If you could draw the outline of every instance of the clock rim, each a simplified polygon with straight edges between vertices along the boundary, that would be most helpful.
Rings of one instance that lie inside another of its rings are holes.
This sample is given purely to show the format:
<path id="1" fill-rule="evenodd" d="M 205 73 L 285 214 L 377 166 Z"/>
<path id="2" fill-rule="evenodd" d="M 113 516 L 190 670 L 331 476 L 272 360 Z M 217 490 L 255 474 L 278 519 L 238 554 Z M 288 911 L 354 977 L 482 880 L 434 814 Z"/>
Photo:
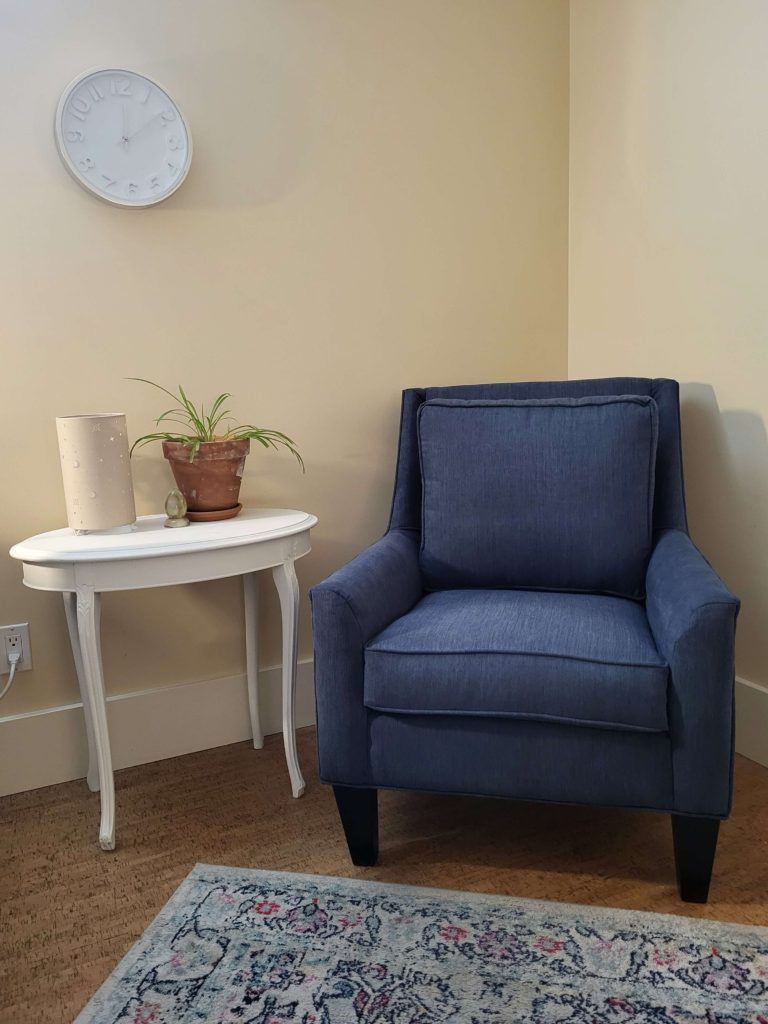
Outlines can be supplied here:
<path id="1" fill-rule="evenodd" d="M 191 164 L 193 149 L 193 143 L 191 131 L 182 111 L 170 91 L 159 81 L 150 77 L 142 72 L 108 65 L 95 67 L 85 71 L 74 78 L 64 89 L 58 102 L 54 118 L 54 136 L 58 153 L 68 173 L 78 185 L 91 195 L 107 204 L 125 209 L 142 209 L 159 204 L 172 196 L 184 182 Z M 132 202 L 123 198 L 110 196 L 97 191 L 79 172 L 68 154 L 63 137 L 62 119 L 66 103 L 73 90 L 83 81 L 92 76 L 109 72 L 135 76 L 162 90 L 172 103 L 185 129 L 187 138 L 187 158 L 178 179 L 170 189 L 157 198 Z"/>

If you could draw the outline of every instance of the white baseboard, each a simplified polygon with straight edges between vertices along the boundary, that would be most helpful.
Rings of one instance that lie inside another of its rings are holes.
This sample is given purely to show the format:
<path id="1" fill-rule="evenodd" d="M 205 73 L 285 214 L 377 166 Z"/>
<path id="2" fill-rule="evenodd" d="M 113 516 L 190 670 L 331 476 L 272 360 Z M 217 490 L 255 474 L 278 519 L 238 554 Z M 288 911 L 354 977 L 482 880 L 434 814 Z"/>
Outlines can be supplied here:
<path id="1" fill-rule="evenodd" d="M 115 768 L 124 768 L 249 739 L 250 733 L 245 675 L 199 681 L 108 697 L 110 731 Z M 81 704 L 75 704 L 0 718 L 0 796 L 85 777 L 87 765 L 87 747 Z M 768 767 L 768 687 L 739 678 L 736 682 L 736 747 L 739 753 Z M 262 721 L 265 734 L 281 733 L 280 667 L 263 670 L 260 675 Z M 314 703 L 311 659 L 298 664 L 296 721 L 299 728 L 314 723 Z"/>
<path id="2" fill-rule="evenodd" d="M 768 687 L 737 677 L 736 682 L 736 748 L 739 753 L 763 765 L 768 766 Z"/>
<path id="3" fill-rule="evenodd" d="M 108 698 L 108 715 L 114 767 L 119 769 L 249 739 L 251 735 L 245 675 L 237 675 L 112 696 Z M 0 717 L 0 796 L 85 777 L 87 766 L 87 745 L 82 708 L 80 702 L 29 713 Z M 260 709 L 264 734 L 282 732 L 280 667 L 260 671 Z M 315 723 L 312 660 L 299 662 L 297 680 L 296 723 L 299 728 Z"/>

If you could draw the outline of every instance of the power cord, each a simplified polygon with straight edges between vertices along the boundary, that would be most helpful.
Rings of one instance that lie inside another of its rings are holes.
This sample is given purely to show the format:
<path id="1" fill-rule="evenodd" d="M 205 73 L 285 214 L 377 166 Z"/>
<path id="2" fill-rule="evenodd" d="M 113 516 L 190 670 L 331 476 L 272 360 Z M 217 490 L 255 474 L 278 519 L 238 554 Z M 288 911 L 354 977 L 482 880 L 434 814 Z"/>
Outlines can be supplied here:
<path id="1" fill-rule="evenodd" d="M 19 650 L 8 652 L 8 662 L 10 667 L 8 680 L 5 686 L 0 693 L 0 700 L 4 698 L 9 691 L 14 681 L 17 666 L 22 657 L 22 652 L 19 648 Z"/>

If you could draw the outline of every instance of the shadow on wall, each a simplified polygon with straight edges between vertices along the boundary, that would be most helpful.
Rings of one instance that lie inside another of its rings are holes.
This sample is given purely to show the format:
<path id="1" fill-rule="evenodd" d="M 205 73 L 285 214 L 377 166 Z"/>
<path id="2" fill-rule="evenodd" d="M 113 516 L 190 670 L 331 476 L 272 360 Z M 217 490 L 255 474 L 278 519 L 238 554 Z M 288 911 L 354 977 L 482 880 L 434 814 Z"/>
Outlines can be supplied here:
<path id="1" fill-rule="evenodd" d="M 748 410 L 720 410 L 713 388 L 708 384 L 689 383 L 681 385 L 681 410 L 686 496 L 690 532 L 695 541 L 742 603 L 737 633 L 737 673 L 752 682 L 767 683 L 768 637 L 764 625 L 768 612 L 768 592 L 761 569 L 768 553 L 768 437 L 762 417 Z"/>

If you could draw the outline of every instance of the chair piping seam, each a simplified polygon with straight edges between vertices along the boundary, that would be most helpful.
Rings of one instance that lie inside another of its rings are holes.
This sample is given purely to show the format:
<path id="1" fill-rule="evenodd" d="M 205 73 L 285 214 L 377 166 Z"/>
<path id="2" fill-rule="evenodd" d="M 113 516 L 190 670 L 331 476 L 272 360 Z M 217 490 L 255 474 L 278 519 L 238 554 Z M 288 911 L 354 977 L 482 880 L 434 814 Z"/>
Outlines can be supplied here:
<path id="1" fill-rule="evenodd" d="M 610 730 L 649 733 L 668 733 L 668 722 L 662 727 L 638 725 L 638 724 L 596 719 L 585 719 L 534 712 L 495 710 L 488 711 L 480 709 L 467 710 L 463 709 L 439 709 L 393 708 L 371 703 L 365 701 L 365 708 L 385 714 L 437 717 L 443 715 L 453 717 L 509 718 L 518 720 L 550 722 L 588 727 L 604 728 Z"/>
<path id="2" fill-rule="evenodd" d="M 565 654 L 534 651 L 475 649 L 471 650 L 429 650 L 407 651 L 385 648 L 379 648 L 366 645 L 366 654 L 376 654 L 444 656 L 461 655 L 491 655 L 525 657 L 538 657 L 574 661 L 589 664 L 597 664 L 621 668 L 662 669 L 669 672 L 669 666 L 666 662 L 650 663 L 620 662 L 595 658 L 588 658 Z"/>

